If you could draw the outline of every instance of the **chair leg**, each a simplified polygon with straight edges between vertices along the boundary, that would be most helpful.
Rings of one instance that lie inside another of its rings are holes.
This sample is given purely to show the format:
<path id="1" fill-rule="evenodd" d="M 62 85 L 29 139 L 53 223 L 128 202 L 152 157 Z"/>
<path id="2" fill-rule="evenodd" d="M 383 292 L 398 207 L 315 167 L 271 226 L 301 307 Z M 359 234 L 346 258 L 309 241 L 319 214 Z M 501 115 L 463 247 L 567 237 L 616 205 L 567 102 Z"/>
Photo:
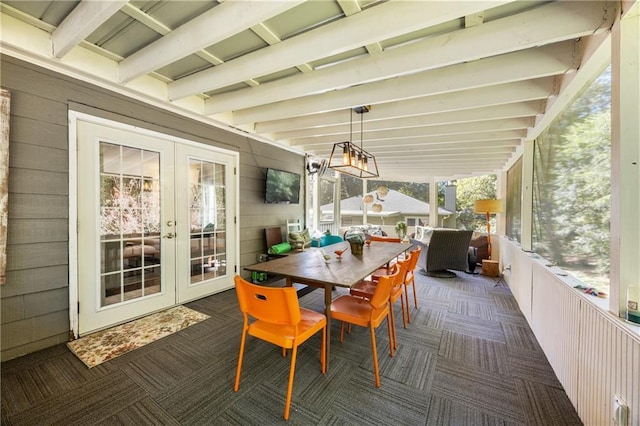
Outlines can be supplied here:
<path id="1" fill-rule="evenodd" d="M 408 299 L 408 290 L 407 288 L 405 292 L 404 290 L 404 297 L 406 309 L 407 319 L 407 323 L 411 323 L 410 314 L 409 304 Z"/>
<path id="2" fill-rule="evenodd" d="M 398 349 L 397 348 L 397 338 L 395 326 L 395 317 L 393 307 L 393 303 L 390 299 L 389 302 L 389 307 L 391 314 L 391 326 L 392 332 L 390 335 L 390 343 L 392 343 L 392 345 L 393 349 Z M 393 356 L 393 350 L 391 351 L 391 356 Z"/>
<path id="3" fill-rule="evenodd" d="M 326 344 L 327 330 L 328 325 L 324 326 L 322 331 L 321 352 L 321 372 L 322 374 L 326 374 Z"/>
<path id="4" fill-rule="evenodd" d="M 389 338 L 390 346 L 390 356 L 392 357 L 394 356 L 393 347 L 394 343 L 394 339 L 392 338 L 392 334 L 395 334 L 395 330 L 391 331 L 394 326 L 394 321 L 392 318 L 393 313 L 394 312 L 390 311 L 387 315 L 387 326 Z"/>
<path id="5" fill-rule="evenodd" d="M 245 349 L 246 335 L 247 329 L 248 328 L 244 327 L 242 334 L 240 347 L 237 368 L 236 377 L 234 387 L 234 391 L 237 392 L 239 388 L 240 378 L 243 359 L 244 347 Z"/>
<path id="6" fill-rule="evenodd" d="M 344 325 L 345 325 L 344 321 L 341 321 L 340 334 L 340 342 L 343 343 L 344 335 Z"/>
<path id="7" fill-rule="evenodd" d="M 418 305 L 416 292 L 415 281 L 411 281 L 413 282 L 411 283 L 413 288 L 414 303 L 416 310 L 418 307 Z"/>
<path id="8" fill-rule="evenodd" d="M 288 383 L 286 399 L 284 415 L 284 419 L 287 420 L 289 419 L 289 415 L 291 402 L 293 383 L 294 382 L 295 366 L 297 354 L 297 346 L 294 341 L 294 345 L 292 349 L 291 363 L 289 376 Z"/>
<path id="9" fill-rule="evenodd" d="M 376 387 L 380 387 L 380 381 L 378 365 L 378 360 L 376 343 L 375 332 L 375 328 L 370 322 L 370 328 L 371 340 L 373 360 L 374 373 L 375 377 Z"/>
<path id="10" fill-rule="evenodd" d="M 407 322 L 406 318 L 405 305 L 404 297 L 405 296 L 401 295 L 401 307 L 403 323 L 403 328 L 407 329 Z"/>

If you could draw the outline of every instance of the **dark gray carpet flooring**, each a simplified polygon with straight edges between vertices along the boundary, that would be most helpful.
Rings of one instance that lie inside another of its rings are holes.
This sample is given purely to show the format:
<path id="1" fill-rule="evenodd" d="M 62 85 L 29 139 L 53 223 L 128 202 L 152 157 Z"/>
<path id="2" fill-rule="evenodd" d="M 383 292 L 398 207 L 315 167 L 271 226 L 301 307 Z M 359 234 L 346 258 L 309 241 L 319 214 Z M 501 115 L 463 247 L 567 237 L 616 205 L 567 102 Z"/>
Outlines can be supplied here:
<path id="1" fill-rule="evenodd" d="M 582 424 L 510 292 L 504 285 L 494 287 L 494 279 L 459 272 L 456 279 L 429 278 L 416 273 L 419 309 L 412 308 L 412 323 L 403 330 L 399 301 L 396 307 L 399 347 L 394 357 L 389 357 L 386 324 L 378 329 L 377 338 L 381 372 L 381 388 L 374 387 L 369 331 L 355 326 L 342 345 L 338 342 L 339 325 L 335 320 L 331 327 L 332 339 L 330 364 L 326 376 L 320 373 L 319 355 L 320 337 L 313 337 L 300 348 L 289 424 L 306 425 L 571 425 Z M 63 344 L 1 364 L 1 419 L 3 425 L 88 424 L 129 425 L 265 425 L 282 423 L 289 359 L 281 357 L 280 349 L 252 338 L 248 340 L 240 389 L 238 393 L 232 391 L 242 323 L 234 290 L 187 304 L 191 308 L 210 315 L 210 319 L 89 370 Z M 316 290 L 300 298 L 302 307 L 323 311 L 323 291 Z"/>

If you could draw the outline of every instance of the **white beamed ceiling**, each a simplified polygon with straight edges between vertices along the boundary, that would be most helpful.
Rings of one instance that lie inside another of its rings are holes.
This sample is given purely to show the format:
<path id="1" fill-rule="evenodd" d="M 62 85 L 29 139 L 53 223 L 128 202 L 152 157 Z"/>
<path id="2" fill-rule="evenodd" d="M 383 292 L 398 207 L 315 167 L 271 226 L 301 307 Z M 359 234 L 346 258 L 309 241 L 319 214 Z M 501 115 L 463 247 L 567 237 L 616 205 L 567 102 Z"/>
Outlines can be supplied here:
<path id="1" fill-rule="evenodd" d="M 551 117 L 545 114 L 559 111 L 558 99 L 567 102 L 580 89 L 576 75 L 607 63 L 609 51 L 606 45 L 617 1 L 520 1 L 292 0 L 84 1 L 1 1 L 0 49 L 3 53 L 88 81 L 183 115 L 294 151 L 328 159 L 334 143 L 350 140 L 376 156 L 381 178 L 389 180 L 421 181 L 458 178 L 504 171 L 521 151 L 525 139 L 536 136 Z M 367 114 L 351 114 L 351 107 L 370 105 Z"/>

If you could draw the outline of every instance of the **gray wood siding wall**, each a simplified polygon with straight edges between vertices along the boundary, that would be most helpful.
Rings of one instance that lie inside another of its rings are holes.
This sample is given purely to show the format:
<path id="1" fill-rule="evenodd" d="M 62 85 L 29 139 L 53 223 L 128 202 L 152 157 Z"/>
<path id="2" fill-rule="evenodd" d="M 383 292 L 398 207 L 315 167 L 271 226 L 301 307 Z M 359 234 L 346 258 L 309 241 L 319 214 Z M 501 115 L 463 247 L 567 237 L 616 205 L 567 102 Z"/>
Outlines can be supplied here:
<path id="1" fill-rule="evenodd" d="M 264 183 L 266 167 L 273 167 L 304 174 L 304 160 L 303 156 L 195 121 L 106 90 L 7 56 L 1 56 L 1 86 L 11 92 L 8 243 L 7 248 L 7 283 L 0 288 L 1 308 L 1 361 L 7 360 L 69 340 L 69 268 L 68 224 L 69 210 L 68 177 L 68 113 L 71 109 L 210 145 L 240 152 L 239 177 L 240 267 L 256 262 L 258 254 L 264 252 L 264 227 L 283 225 L 287 219 L 304 218 L 305 205 L 278 205 L 264 204 Z"/>

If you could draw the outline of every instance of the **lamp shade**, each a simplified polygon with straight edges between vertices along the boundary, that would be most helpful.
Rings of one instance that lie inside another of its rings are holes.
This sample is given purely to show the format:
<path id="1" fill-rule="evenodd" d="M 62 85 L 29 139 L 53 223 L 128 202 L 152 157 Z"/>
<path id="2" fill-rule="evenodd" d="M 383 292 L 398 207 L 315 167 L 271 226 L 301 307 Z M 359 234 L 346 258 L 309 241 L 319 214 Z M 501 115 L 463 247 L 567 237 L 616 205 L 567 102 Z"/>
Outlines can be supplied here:
<path id="1" fill-rule="evenodd" d="M 475 201 L 474 208 L 475 213 L 501 213 L 504 211 L 503 207 L 503 203 L 501 199 L 484 199 Z"/>

